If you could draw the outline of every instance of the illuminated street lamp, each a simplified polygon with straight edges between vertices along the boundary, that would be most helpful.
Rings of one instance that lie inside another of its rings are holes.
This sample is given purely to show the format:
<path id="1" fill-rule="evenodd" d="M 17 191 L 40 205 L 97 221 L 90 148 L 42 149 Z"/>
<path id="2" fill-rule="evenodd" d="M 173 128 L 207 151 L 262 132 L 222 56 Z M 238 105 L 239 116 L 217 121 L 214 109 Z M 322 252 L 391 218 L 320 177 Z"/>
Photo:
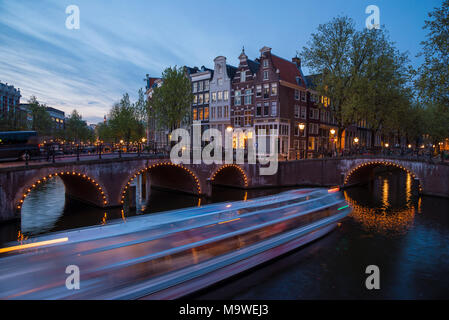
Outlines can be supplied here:
<path id="1" fill-rule="evenodd" d="M 330 131 L 331 135 L 334 135 L 336 131 L 334 130 L 336 129 L 331 129 Z"/>
<path id="2" fill-rule="evenodd" d="M 301 131 L 304 130 L 305 126 L 305 124 L 304 123 L 300 123 L 298 126 Z"/>
<path id="3" fill-rule="evenodd" d="M 234 129 L 230 126 L 229 126 L 226 128 L 227 132 L 230 132 Z"/>

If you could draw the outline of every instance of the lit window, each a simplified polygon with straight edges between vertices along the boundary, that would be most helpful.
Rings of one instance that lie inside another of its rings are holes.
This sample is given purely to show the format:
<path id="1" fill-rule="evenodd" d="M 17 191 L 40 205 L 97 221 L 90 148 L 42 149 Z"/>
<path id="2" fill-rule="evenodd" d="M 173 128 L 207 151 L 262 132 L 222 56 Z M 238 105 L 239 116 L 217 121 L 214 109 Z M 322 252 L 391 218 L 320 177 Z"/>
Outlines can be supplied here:
<path id="1" fill-rule="evenodd" d="M 251 111 L 245 111 L 244 124 L 246 126 L 252 125 L 251 124 Z"/>
<path id="2" fill-rule="evenodd" d="M 209 109 L 210 108 L 206 107 L 204 109 L 204 120 L 208 120 L 209 118 Z"/>
<path id="3" fill-rule="evenodd" d="M 197 110 L 195 107 L 193 110 L 193 119 L 195 122 L 198 118 L 197 117 Z"/>
<path id="4" fill-rule="evenodd" d="M 271 95 L 273 96 L 277 95 L 277 83 L 273 83 L 271 86 Z"/>

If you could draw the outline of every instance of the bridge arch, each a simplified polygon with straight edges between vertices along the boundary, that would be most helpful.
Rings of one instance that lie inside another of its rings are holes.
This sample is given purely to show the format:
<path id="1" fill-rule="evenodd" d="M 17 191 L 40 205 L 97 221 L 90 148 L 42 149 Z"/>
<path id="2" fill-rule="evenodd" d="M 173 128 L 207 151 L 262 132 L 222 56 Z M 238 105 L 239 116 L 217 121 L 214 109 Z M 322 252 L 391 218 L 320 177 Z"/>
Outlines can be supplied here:
<path id="1" fill-rule="evenodd" d="M 235 164 L 224 164 L 213 172 L 210 178 L 212 184 L 228 186 L 234 186 L 247 188 L 249 184 L 248 183 L 248 176 L 243 169 L 239 166 Z"/>
<path id="2" fill-rule="evenodd" d="M 202 189 L 200 181 L 197 175 L 191 170 L 180 164 L 175 164 L 171 162 L 159 162 L 147 166 L 134 172 L 122 186 L 121 191 L 122 189 L 121 195 L 120 204 L 124 204 L 126 194 L 132 182 L 140 175 L 146 172 L 150 173 L 149 174 L 151 186 L 155 186 L 162 187 L 196 195 L 202 195 Z"/>
<path id="3" fill-rule="evenodd" d="M 105 189 L 100 182 L 81 172 L 73 171 L 66 171 L 60 170 L 47 174 L 39 175 L 39 177 L 31 179 L 32 182 L 24 184 L 27 185 L 17 192 L 15 198 L 15 209 L 20 213 L 24 202 L 32 190 L 36 188 L 40 185 L 52 179 L 59 177 L 63 181 L 66 192 L 69 196 L 77 200 L 91 204 L 100 207 L 105 207 L 109 203 Z"/>
<path id="4" fill-rule="evenodd" d="M 407 167 L 398 162 L 391 161 L 387 160 L 369 160 L 359 163 L 358 163 L 346 172 L 343 185 L 348 186 L 353 185 L 361 181 L 366 181 L 366 178 L 370 179 L 373 178 L 373 172 L 374 168 L 379 167 L 387 167 L 399 169 L 411 175 L 411 177 L 417 181 L 419 186 L 419 192 L 423 191 L 421 179 L 417 175 L 416 173 L 411 170 Z"/>

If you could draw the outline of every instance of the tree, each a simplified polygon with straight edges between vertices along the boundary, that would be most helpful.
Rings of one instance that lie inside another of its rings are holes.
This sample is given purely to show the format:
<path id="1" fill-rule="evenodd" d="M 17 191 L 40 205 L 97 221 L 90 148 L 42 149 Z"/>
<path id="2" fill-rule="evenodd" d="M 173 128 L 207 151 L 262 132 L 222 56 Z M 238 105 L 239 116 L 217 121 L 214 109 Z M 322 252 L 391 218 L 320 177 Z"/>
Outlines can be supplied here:
<path id="1" fill-rule="evenodd" d="M 142 112 L 140 103 L 142 103 L 139 99 L 137 103 L 131 103 L 129 96 L 126 92 L 118 104 L 117 102 L 112 108 L 109 115 L 109 120 L 106 126 L 109 126 L 108 133 L 112 139 L 116 142 L 122 139 L 127 142 L 136 141 L 140 141 L 144 134 L 144 119 L 141 113 Z"/>
<path id="2" fill-rule="evenodd" d="M 154 89 L 153 95 L 151 99 L 151 103 L 152 111 L 151 116 L 155 117 L 158 129 L 166 129 L 173 130 L 181 127 L 181 123 L 190 116 L 190 109 L 193 99 L 193 95 L 191 89 L 191 83 L 183 67 L 177 68 L 176 66 L 165 69 L 162 75 L 162 85 Z"/>
<path id="3" fill-rule="evenodd" d="M 30 109 L 32 118 L 32 122 L 31 126 L 32 130 L 37 131 L 39 135 L 44 136 L 51 136 L 53 127 L 53 122 L 50 115 L 47 111 L 45 104 L 41 105 L 37 100 L 35 96 L 32 96 L 28 102 L 30 105 Z"/>
<path id="4" fill-rule="evenodd" d="M 406 56 L 398 52 L 383 30 L 371 29 L 355 30 L 353 19 L 346 17 L 338 17 L 325 24 L 319 25 L 317 32 L 313 34 L 308 46 L 303 48 L 302 53 L 306 65 L 317 74 L 317 90 L 320 95 L 328 97 L 337 122 L 340 150 L 342 146 L 342 134 L 345 129 L 361 120 L 366 120 L 374 131 L 384 127 L 387 119 L 392 120 L 392 107 L 397 107 L 397 103 L 405 103 L 407 99 L 407 93 L 402 87 L 407 78 L 405 65 L 408 60 Z"/>
<path id="5" fill-rule="evenodd" d="M 115 140 L 114 136 L 110 127 L 106 123 L 100 122 L 102 123 L 98 123 L 95 130 L 96 135 L 98 138 L 100 140 L 108 142 L 114 142 Z"/>
<path id="6" fill-rule="evenodd" d="M 26 113 L 20 110 L 16 107 L 10 107 L 6 114 L 0 114 L 0 131 L 19 131 L 28 129 L 27 122 Z"/>
<path id="7" fill-rule="evenodd" d="M 423 47 L 423 51 L 420 55 L 424 56 L 424 62 L 418 69 L 415 83 L 419 96 L 419 102 L 423 104 L 425 109 L 424 115 L 429 122 L 427 133 L 429 134 L 434 144 L 439 147 L 439 143 L 449 136 L 449 33 L 449 0 L 445 0 L 440 8 L 436 8 L 433 12 L 429 13 L 430 20 L 426 21 L 424 29 L 428 29 L 427 40 L 422 42 Z"/>
<path id="8" fill-rule="evenodd" d="M 78 110 L 73 110 L 70 116 L 68 116 L 65 122 L 65 139 L 69 141 L 77 142 L 84 141 L 88 141 L 86 140 L 93 141 L 94 139 L 94 135 L 91 129 L 87 125 L 86 121 L 82 120 L 82 116 L 76 111 Z"/>
<path id="9" fill-rule="evenodd" d="M 420 55 L 424 56 L 425 60 L 421 67 L 418 69 L 419 77 L 416 82 L 421 98 L 427 101 L 431 101 L 435 103 L 442 104 L 449 108 L 449 18 L 449 0 L 445 0 L 440 8 L 435 8 L 434 12 L 428 13 L 431 20 L 425 21 L 424 29 L 428 29 L 427 40 L 422 42 L 423 47 L 423 51 Z"/>

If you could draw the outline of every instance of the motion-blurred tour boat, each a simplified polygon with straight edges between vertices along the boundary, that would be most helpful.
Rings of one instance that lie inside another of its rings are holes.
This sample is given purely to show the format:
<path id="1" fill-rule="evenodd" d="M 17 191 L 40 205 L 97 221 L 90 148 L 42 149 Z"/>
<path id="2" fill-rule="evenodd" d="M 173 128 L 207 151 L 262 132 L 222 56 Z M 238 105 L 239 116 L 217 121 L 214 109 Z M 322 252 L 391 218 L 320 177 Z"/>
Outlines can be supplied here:
<path id="1" fill-rule="evenodd" d="M 0 249 L 0 299 L 171 299 L 184 296 L 297 248 L 330 232 L 351 210 L 337 189 L 314 188 L 293 190 L 270 196 L 245 201 L 227 202 L 130 218 L 116 223 L 55 233 L 32 239 Z M 69 272 L 68 266 L 79 267 L 80 279 L 79 289 L 67 289 L 66 283 L 77 277 Z"/>

